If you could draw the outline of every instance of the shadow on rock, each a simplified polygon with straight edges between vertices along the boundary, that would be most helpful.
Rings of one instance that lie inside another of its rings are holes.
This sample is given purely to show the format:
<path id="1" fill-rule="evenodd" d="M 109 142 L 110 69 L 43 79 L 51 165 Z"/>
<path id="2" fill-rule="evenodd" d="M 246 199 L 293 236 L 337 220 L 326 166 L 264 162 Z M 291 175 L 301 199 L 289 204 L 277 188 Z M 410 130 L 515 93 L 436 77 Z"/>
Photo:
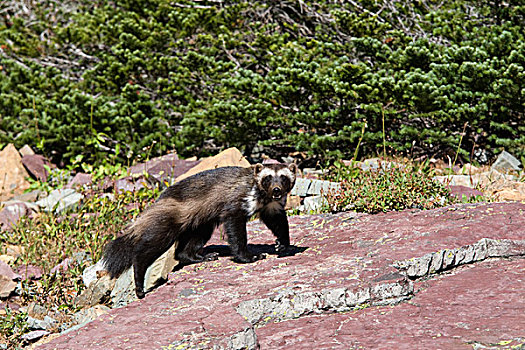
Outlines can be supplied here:
<path id="1" fill-rule="evenodd" d="M 292 256 L 305 251 L 309 248 L 307 247 L 300 247 L 292 245 L 287 248 L 285 252 L 278 252 L 273 244 L 248 244 L 248 249 L 255 254 L 278 255 L 279 257 Z M 225 245 L 210 245 L 204 248 L 204 254 L 213 253 L 218 253 L 220 257 L 224 257 L 231 256 L 231 252 L 229 246 Z"/>

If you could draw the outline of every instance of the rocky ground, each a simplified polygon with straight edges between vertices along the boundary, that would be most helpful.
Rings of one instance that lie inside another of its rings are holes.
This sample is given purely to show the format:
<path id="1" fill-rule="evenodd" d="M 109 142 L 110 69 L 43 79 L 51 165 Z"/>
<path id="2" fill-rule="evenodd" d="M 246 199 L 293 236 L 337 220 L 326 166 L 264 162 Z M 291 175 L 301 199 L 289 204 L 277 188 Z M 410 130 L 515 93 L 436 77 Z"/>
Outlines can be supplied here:
<path id="1" fill-rule="evenodd" d="M 222 233 L 218 229 L 208 248 L 222 254 L 218 261 L 188 266 L 170 273 L 176 264 L 171 250 L 153 264 L 146 277 L 148 287 L 168 278 L 168 283 L 150 292 L 144 300 L 137 301 L 133 291 L 133 278 L 129 270 L 116 281 L 98 273 L 98 263 L 84 270 L 83 281 L 87 287 L 74 301 L 79 310 L 68 323 L 58 324 L 41 305 L 30 305 L 27 322 L 31 331 L 21 337 L 28 343 L 42 338 L 34 347 L 51 349 L 250 348 L 395 348 L 402 345 L 408 348 L 505 348 L 525 346 L 525 308 L 523 286 L 525 274 L 525 182 L 505 172 L 519 171 L 519 161 L 504 152 L 491 168 L 475 168 L 470 165 L 446 170 L 444 166 L 437 167 L 435 180 L 445 182 L 455 197 L 485 195 L 500 202 L 462 205 L 427 211 L 412 210 L 375 215 L 347 213 L 290 217 L 292 239 L 295 245 L 294 255 L 280 258 L 275 255 L 271 233 L 257 221 L 248 224 L 250 248 L 267 254 L 267 260 L 241 266 L 230 261 Z M 79 207 L 84 199 L 79 187 L 88 188 L 92 183 L 91 174 L 80 173 L 63 180 L 66 186 L 48 192 L 30 190 L 29 176 L 45 181 L 54 165 L 25 147 L 19 151 L 9 144 L 0 153 L 0 178 L 4 179 L 0 196 L 0 229 L 7 232 L 20 218 L 46 211 L 60 214 L 64 209 Z M 135 190 L 147 183 L 161 186 L 206 169 L 229 165 L 250 166 L 237 149 L 230 149 L 218 155 L 200 160 L 180 160 L 174 153 L 129 167 L 127 175 L 116 180 L 104 180 L 105 195 Z M 43 271 L 34 265 L 10 269 L 21 247 L 7 246 L 0 258 L 0 297 L 11 307 L 21 280 L 41 278 Z M 339 183 L 317 180 L 318 171 L 305 171 L 299 178 L 288 201 L 292 208 L 304 211 L 316 210 L 323 202 L 321 192 L 338 188 Z M 389 162 L 373 159 L 357 164 L 364 170 L 391 166 Z"/>
<path id="2" fill-rule="evenodd" d="M 501 203 L 466 204 L 426 211 L 414 210 L 375 215 L 348 213 L 297 216 L 290 219 L 295 255 L 279 258 L 273 254 L 271 233 L 257 221 L 249 224 L 249 237 L 252 249 L 268 253 L 267 259 L 252 264 L 240 265 L 223 256 L 217 261 L 188 266 L 170 274 L 168 283 L 149 293 L 144 299 L 111 311 L 84 326 L 37 346 L 38 349 L 138 349 L 257 348 L 268 349 L 313 348 L 334 349 L 365 348 L 420 348 L 465 349 L 506 348 L 525 346 L 525 203 Z M 208 249 L 228 253 L 220 234 L 216 234 Z"/>

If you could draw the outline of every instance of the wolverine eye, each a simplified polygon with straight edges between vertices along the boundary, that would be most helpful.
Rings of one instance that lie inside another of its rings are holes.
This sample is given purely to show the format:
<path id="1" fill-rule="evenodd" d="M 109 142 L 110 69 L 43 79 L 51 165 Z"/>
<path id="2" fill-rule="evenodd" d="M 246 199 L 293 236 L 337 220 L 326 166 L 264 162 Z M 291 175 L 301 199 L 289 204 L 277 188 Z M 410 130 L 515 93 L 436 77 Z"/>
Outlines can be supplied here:
<path id="1" fill-rule="evenodd" d="M 289 188 L 290 184 L 290 180 L 287 176 L 283 175 L 281 175 L 280 178 L 280 180 L 282 184 L 283 188 Z"/>
<path id="2" fill-rule="evenodd" d="M 263 178 L 261 183 L 263 187 L 264 188 L 269 188 L 269 186 L 272 180 L 272 176 L 266 176 L 264 177 Z"/>

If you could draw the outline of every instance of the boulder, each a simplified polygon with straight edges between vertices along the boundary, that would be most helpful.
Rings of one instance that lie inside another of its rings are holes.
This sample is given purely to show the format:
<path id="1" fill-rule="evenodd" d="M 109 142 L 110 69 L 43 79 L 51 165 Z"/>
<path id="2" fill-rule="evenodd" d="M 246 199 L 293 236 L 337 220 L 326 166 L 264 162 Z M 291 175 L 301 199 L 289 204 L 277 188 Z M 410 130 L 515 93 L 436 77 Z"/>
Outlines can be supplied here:
<path id="1" fill-rule="evenodd" d="M 51 192 L 49 196 L 36 202 L 43 210 L 48 212 L 52 211 L 59 212 L 76 207 L 79 203 L 84 197 L 82 194 L 78 193 L 72 189 L 57 189 Z"/>
<path id="2" fill-rule="evenodd" d="M 9 265 L 4 262 L 0 261 L 0 275 L 4 276 L 8 279 L 13 280 L 18 280 L 22 277 L 19 274 L 15 273 Z"/>
<path id="3" fill-rule="evenodd" d="M 22 159 L 13 144 L 8 144 L 0 153 L 0 201 L 5 201 L 16 195 L 20 195 L 31 186 L 26 179 L 29 175 L 22 163 Z"/>
<path id="4" fill-rule="evenodd" d="M 77 187 L 83 187 L 90 186 L 92 183 L 92 176 L 91 174 L 83 173 L 77 173 L 73 178 L 65 187 L 65 188 L 70 189 Z"/>
<path id="5" fill-rule="evenodd" d="M 17 285 L 17 283 L 7 276 L 0 274 L 0 298 L 6 298 L 16 289 Z"/>
<path id="6" fill-rule="evenodd" d="M 77 312 L 73 317 L 74 322 L 77 324 L 81 324 L 83 325 L 96 319 L 100 316 L 109 312 L 110 308 L 104 305 L 95 305 L 95 306 L 85 309 L 83 309 Z"/>
<path id="7" fill-rule="evenodd" d="M 138 302 L 113 310 L 84 326 L 61 336 L 44 345 L 40 349 L 189 348 L 333 349 L 367 348 L 452 349 L 493 347 L 515 339 L 511 346 L 523 344 L 523 312 L 525 304 L 521 282 L 525 277 L 523 258 L 525 245 L 523 233 L 525 203 L 471 203 L 430 210 L 409 210 L 375 215 L 347 213 L 293 216 L 289 218 L 294 253 L 283 257 L 275 254 L 273 235 L 258 221 L 248 222 L 249 242 L 254 252 L 267 252 L 267 258 L 250 264 L 237 264 L 225 255 L 217 260 L 186 266 L 170 274 L 168 283 Z M 209 247 L 215 250 L 226 244 L 219 235 L 213 235 Z"/>
<path id="8" fill-rule="evenodd" d="M 39 199 L 41 195 L 45 195 L 45 192 L 42 191 L 37 189 L 38 190 L 35 190 L 18 195 L 12 198 L 11 201 L 16 202 L 27 202 L 31 203 L 35 202 Z M 31 208 L 36 211 L 38 210 L 38 206 L 35 205 Z"/>
<path id="9" fill-rule="evenodd" d="M 36 331 L 31 331 L 21 336 L 21 339 L 30 342 L 37 340 L 49 334 L 50 332 L 43 330 L 34 330 Z"/>
<path id="10" fill-rule="evenodd" d="M 492 170 L 493 169 L 505 172 L 508 171 L 519 171 L 521 167 L 521 162 L 512 155 L 506 151 L 502 151 L 492 166 Z"/>
<path id="11" fill-rule="evenodd" d="M 46 166 L 49 168 L 55 168 L 57 167 L 48 160 L 48 159 L 41 155 L 36 154 L 30 155 L 25 155 L 22 159 L 22 163 L 32 176 L 41 181 L 47 181 L 49 175 Z"/>
<path id="12" fill-rule="evenodd" d="M 501 173 L 496 170 L 492 169 L 492 170 L 481 173 L 470 175 L 457 175 L 435 176 L 433 179 L 447 185 L 454 186 L 464 186 L 473 188 L 479 186 L 487 187 L 499 181 L 512 181 L 516 178 L 511 175 L 506 175 Z"/>
<path id="13" fill-rule="evenodd" d="M 35 153 L 29 145 L 25 144 L 19 151 L 19 154 L 23 157 L 29 155 L 34 155 Z"/>
<path id="14" fill-rule="evenodd" d="M 110 299 L 114 307 L 121 307 L 137 299 L 135 292 L 135 288 L 133 274 L 133 268 L 128 269 L 116 279 L 110 279 L 109 275 L 103 270 L 103 266 L 101 260 L 94 265 L 85 269 L 83 276 L 83 280 L 87 287 L 81 295 L 77 297 L 75 304 L 80 307 L 91 307 L 102 302 L 106 302 Z M 145 276 L 145 289 L 147 292 L 167 280 L 169 274 L 178 263 L 175 259 L 175 251 L 177 244 L 176 242 L 172 247 L 154 262 L 148 269 Z M 104 273 L 101 277 L 97 279 L 100 272 Z"/>
<path id="15" fill-rule="evenodd" d="M 147 183 L 146 177 L 142 176 L 135 178 L 131 176 L 126 176 L 126 177 L 118 179 L 114 181 L 113 186 L 116 192 L 120 193 L 129 192 L 134 192 L 144 188 Z"/>
<path id="16" fill-rule="evenodd" d="M 177 246 L 177 242 L 173 246 L 160 257 L 147 269 L 145 276 L 145 283 L 144 287 L 145 291 L 149 291 L 156 287 L 167 280 L 169 274 L 178 263 L 175 259 L 175 251 Z M 116 280 L 115 285 L 111 293 L 111 300 L 114 307 L 120 307 L 138 299 L 136 298 L 135 289 L 132 267 L 125 272 Z"/>
<path id="17" fill-rule="evenodd" d="M 496 200 L 503 201 L 525 201 L 525 182 L 510 181 L 499 183 L 489 187 L 486 192 L 490 195 L 494 196 Z"/>
<path id="18" fill-rule="evenodd" d="M 151 159 L 143 163 L 139 163 L 134 165 L 129 168 L 129 174 L 133 176 L 145 175 L 148 174 L 150 169 L 154 167 L 160 163 L 174 164 L 179 159 L 177 153 L 172 153 L 163 156 Z"/>
<path id="19" fill-rule="evenodd" d="M 7 203 L 4 208 L 0 212 L 0 230 L 7 230 L 11 229 L 15 225 L 16 225 L 21 218 L 31 213 L 31 209 L 26 203 L 20 202 Z"/>
<path id="20" fill-rule="evenodd" d="M 97 273 L 100 271 L 103 271 L 103 265 L 102 260 L 100 260 L 95 264 L 85 268 L 82 274 L 82 278 L 85 286 L 89 288 L 91 284 L 96 281 L 98 277 Z"/>
<path id="21" fill-rule="evenodd" d="M 308 213 L 317 212 L 323 207 L 323 206 L 328 204 L 326 200 L 323 196 L 319 195 L 315 195 L 317 196 L 306 197 L 304 200 L 304 212 Z"/>
<path id="22" fill-rule="evenodd" d="M 249 167 L 250 164 L 237 148 L 230 148 L 214 156 L 202 159 L 199 164 L 198 164 L 185 173 L 181 175 L 176 178 L 175 183 L 185 178 L 203 171 L 218 168 L 220 167 L 233 166 Z"/>
<path id="23" fill-rule="evenodd" d="M 98 304 L 102 302 L 106 302 L 109 298 L 111 292 L 115 285 L 115 280 L 110 278 L 108 274 L 103 275 L 103 276 L 92 283 L 75 299 L 75 305 L 79 307 L 91 307 Z"/>
<path id="24" fill-rule="evenodd" d="M 31 265 L 21 265 L 16 268 L 17 273 L 21 276 L 21 278 L 24 280 L 28 279 L 35 280 L 41 279 L 43 275 L 43 271 L 42 268 L 37 266 Z"/>
<path id="25" fill-rule="evenodd" d="M 33 330 L 48 330 L 57 326 L 57 320 L 51 317 L 46 315 L 41 319 L 36 318 L 29 316 L 28 316 L 26 321 L 29 328 Z"/>

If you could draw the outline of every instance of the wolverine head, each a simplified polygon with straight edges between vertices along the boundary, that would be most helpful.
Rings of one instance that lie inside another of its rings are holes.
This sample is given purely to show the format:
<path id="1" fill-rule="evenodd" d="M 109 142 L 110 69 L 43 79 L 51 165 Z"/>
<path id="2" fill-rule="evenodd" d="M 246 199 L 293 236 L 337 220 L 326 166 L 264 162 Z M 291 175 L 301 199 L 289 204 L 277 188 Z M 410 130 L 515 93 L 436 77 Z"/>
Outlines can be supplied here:
<path id="1" fill-rule="evenodd" d="M 293 187 L 295 183 L 296 175 L 295 175 L 297 168 L 294 163 L 288 165 L 284 164 L 265 164 L 267 165 L 257 164 L 254 167 L 254 173 L 257 183 L 258 188 L 265 194 L 268 199 L 275 201 L 280 201 L 286 197 Z"/>

